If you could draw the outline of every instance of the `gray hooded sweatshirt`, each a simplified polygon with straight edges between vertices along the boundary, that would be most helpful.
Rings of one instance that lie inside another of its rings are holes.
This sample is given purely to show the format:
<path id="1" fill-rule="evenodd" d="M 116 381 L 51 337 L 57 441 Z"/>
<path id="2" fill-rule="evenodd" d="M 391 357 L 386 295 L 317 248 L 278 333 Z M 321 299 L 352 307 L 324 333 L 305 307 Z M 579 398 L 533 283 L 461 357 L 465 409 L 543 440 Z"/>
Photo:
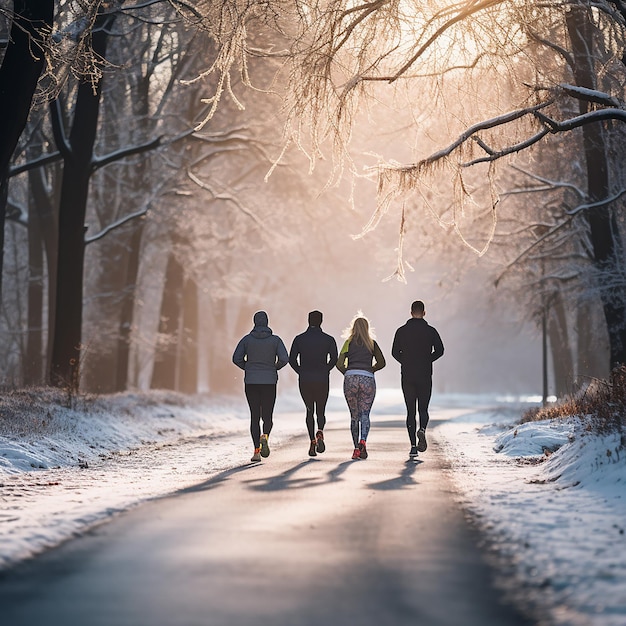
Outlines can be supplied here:
<path id="1" fill-rule="evenodd" d="M 259 311 L 254 316 L 254 329 L 239 341 L 232 358 L 233 363 L 245 371 L 244 384 L 276 384 L 278 380 L 278 371 L 288 363 L 288 355 L 285 345 L 279 336 L 275 335 L 269 327 L 267 314 L 263 311 Z"/>

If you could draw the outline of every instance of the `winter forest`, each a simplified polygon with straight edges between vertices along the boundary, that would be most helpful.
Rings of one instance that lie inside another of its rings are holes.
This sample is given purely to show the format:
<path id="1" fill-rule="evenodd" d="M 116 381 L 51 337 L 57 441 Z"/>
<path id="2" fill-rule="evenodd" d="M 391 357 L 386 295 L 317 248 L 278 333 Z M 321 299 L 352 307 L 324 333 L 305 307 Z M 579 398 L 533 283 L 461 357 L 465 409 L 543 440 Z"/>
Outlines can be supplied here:
<path id="1" fill-rule="evenodd" d="M 406 320 L 411 300 L 424 299 L 452 354 L 436 383 L 451 391 L 469 392 L 485 382 L 484 360 L 514 380 L 531 371 L 525 391 L 542 392 L 541 362 L 552 393 L 560 397 L 591 378 L 606 378 L 614 365 L 626 362 L 625 171 L 626 3 L 621 0 L 518 1 L 302 0 L 0 0 L 0 159 L 1 253 L 0 380 L 4 388 L 50 385 L 74 392 L 110 393 L 130 389 L 172 389 L 187 393 L 239 390 L 241 380 L 229 360 L 238 339 L 251 329 L 253 312 L 267 309 L 272 327 L 287 343 L 305 327 L 308 310 L 324 310 L 326 330 L 338 337 L 358 308 L 369 316 L 388 350 L 392 331 Z"/>

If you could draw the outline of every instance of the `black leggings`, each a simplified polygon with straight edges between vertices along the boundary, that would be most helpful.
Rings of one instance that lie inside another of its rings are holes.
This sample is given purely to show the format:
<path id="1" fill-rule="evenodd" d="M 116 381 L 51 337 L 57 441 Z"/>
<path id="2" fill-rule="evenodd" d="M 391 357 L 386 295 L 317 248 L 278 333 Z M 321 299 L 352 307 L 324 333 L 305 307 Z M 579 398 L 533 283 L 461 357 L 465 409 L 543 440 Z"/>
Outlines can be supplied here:
<path id="1" fill-rule="evenodd" d="M 261 433 L 260 422 L 261 418 L 263 422 L 263 434 L 269 435 L 273 425 L 273 413 L 276 397 L 277 384 L 245 384 L 245 395 L 250 408 L 251 418 L 250 427 L 250 431 L 255 448 L 260 448 L 260 439 Z"/>
<path id="2" fill-rule="evenodd" d="M 416 402 L 419 415 L 419 426 L 424 429 L 427 427 L 429 420 L 428 408 L 432 393 L 432 378 L 426 378 L 407 380 L 403 379 L 401 384 L 407 410 L 406 424 L 411 446 L 416 446 Z"/>
<path id="3" fill-rule="evenodd" d="M 315 423 L 314 414 L 317 413 L 317 424 L 318 430 L 323 430 L 326 422 L 325 413 L 325 409 L 329 393 L 329 381 L 320 382 L 316 381 L 310 382 L 306 382 L 299 381 L 299 387 L 301 395 L 306 407 L 306 424 L 310 440 L 315 439 Z"/>

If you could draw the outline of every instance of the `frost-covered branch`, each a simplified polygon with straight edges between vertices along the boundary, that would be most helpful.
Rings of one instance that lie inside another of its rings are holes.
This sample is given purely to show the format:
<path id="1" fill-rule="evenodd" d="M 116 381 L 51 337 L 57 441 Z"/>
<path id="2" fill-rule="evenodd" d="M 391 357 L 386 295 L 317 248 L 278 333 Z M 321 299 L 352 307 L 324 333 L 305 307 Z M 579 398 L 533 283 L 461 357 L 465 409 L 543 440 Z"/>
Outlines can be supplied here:
<path id="1" fill-rule="evenodd" d="M 85 237 L 85 244 L 93 243 L 103 238 L 112 231 L 137 218 L 145 216 L 148 212 L 148 208 L 147 206 L 135 212 L 125 216 L 107 226 L 97 234 L 90 237 Z"/>
<path id="2" fill-rule="evenodd" d="M 531 29 L 527 31 L 531 38 L 545 46 L 551 49 L 561 56 L 565 61 L 569 67 L 573 69 L 574 63 L 572 56 L 569 51 L 568 51 L 560 45 L 541 36 L 538 33 Z"/>
<path id="3" fill-rule="evenodd" d="M 62 154 L 58 151 L 41 156 L 26 162 L 18 166 L 15 166 L 10 169 L 8 176 L 10 178 L 18 175 L 24 172 L 56 162 L 62 159 Z"/>
<path id="4" fill-rule="evenodd" d="M 539 236 L 536 240 L 521 252 L 513 261 L 509 262 L 496 278 L 493 286 L 498 287 L 500 282 L 509 271 L 520 263 L 520 261 L 526 257 L 541 244 L 551 237 L 570 224 L 573 218 L 570 217 L 560 223 L 552 226 L 543 234 Z"/>
<path id="5" fill-rule="evenodd" d="M 549 101 L 534 106 L 516 110 L 475 124 L 471 126 L 446 147 L 436 152 L 416 163 L 402 166 L 386 165 L 378 166 L 379 176 L 379 191 L 387 186 L 389 176 L 396 174 L 400 177 L 400 187 L 410 188 L 409 180 L 417 176 L 430 166 L 448 157 L 471 139 L 480 131 L 502 126 L 530 115 L 538 115 L 541 109 L 553 103 Z M 500 157 L 490 157 L 490 161 Z"/>
<path id="6" fill-rule="evenodd" d="M 93 170 L 98 169 L 132 155 L 150 151 L 159 147 L 162 145 L 162 135 L 160 137 L 145 143 L 123 148 L 101 157 L 94 157 L 92 164 Z"/>
<path id="7" fill-rule="evenodd" d="M 535 114 L 537 118 L 549 128 L 551 133 L 556 133 L 573 130 L 588 124 L 594 123 L 607 120 L 614 120 L 626 122 L 626 110 L 613 108 L 605 109 L 591 111 L 567 120 L 560 122 L 549 117 L 538 111 Z"/>
<path id="8" fill-rule="evenodd" d="M 462 164 L 463 167 L 470 167 L 478 164 L 491 162 L 502 158 L 508 155 L 517 153 L 537 143 L 551 131 L 547 129 L 542 129 L 541 131 L 523 141 L 500 150 L 495 150 L 491 148 L 479 137 L 472 137 L 481 148 L 486 152 L 488 156 L 477 158 Z"/>
<path id="9" fill-rule="evenodd" d="M 604 92 L 579 86 L 564 84 L 560 84 L 559 87 L 567 94 L 577 99 L 595 103 L 610 107 L 620 108 L 624 105 L 618 99 Z"/>
<path id="10" fill-rule="evenodd" d="M 572 209 L 564 211 L 569 215 L 573 216 L 581 212 L 604 207 L 609 205 L 617 200 L 626 194 L 626 189 L 622 189 L 610 196 L 602 200 L 593 202 L 589 202 L 581 204 Z"/>
<path id="11" fill-rule="evenodd" d="M 233 203 L 239 210 L 254 221 L 261 229 L 265 231 L 267 230 L 262 221 L 233 194 L 226 192 L 219 192 L 213 189 L 213 187 L 199 178 L 188 169 L 187 174 L 190 179 L 201 188 L 210 192 L 215 200 L 221 200 Z"/>
<path id="12" fill-rule="evenodd" d="M 512 168 L 533 179 L 545 184 L 550 189 L 560 189 L 564 188 L 572 190 L 581 198 L 586 197 L 586 193 L 576 185 L 563 181 L 555 181 L 526 170 L 525 169 L 513 164 Z"/>

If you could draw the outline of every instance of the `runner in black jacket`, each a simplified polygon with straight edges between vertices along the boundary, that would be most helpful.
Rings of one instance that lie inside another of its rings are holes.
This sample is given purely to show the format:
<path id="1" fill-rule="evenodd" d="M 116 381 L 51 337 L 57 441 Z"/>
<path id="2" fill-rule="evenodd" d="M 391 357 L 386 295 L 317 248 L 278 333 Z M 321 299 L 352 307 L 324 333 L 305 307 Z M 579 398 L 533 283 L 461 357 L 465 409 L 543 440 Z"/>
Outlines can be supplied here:
<path id="1" fill-rule="evenodd" d="M 321 330 L 323 315 L 318 311 L 311 311 L 308 316 L 309 328 L 303 333 L 294 338 L 289 355 L 289 362 L 291 366 L 299 375 L 299 389 L 306 407 L 306 423 L 310 441 L 309 456 L 314 456 L 325 451 L 324 435 L 323 431 L 326 422 L 325 409 L 329 393 L 329 374 L 336 364 L 338 356 L 335 339 Z M 317 413 L 317 432 L 315 432 L 315 413 Z"/>
<path id="2" fill-rule="evenodd" d="M 396 330 L 391 354 L 401 365 L 401 383 L 407 409 L 406 425 L 411 445 L 410 455 L 414 456 L 427 449 L 425 432 L 429 419 L 428 408 L 432 392 L 432 363 L 444 354 L 444 346 L 437 330 L 426 322 L 424 302 L 415 300 L 411 307 L 411 318 L 401 327 Z M 416 402 L 419 415 L 419 431 L 416 422 Z"/>

